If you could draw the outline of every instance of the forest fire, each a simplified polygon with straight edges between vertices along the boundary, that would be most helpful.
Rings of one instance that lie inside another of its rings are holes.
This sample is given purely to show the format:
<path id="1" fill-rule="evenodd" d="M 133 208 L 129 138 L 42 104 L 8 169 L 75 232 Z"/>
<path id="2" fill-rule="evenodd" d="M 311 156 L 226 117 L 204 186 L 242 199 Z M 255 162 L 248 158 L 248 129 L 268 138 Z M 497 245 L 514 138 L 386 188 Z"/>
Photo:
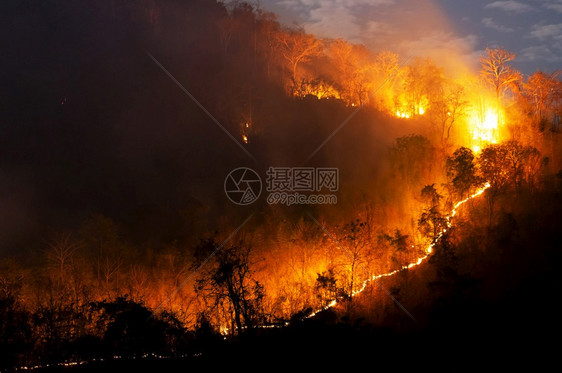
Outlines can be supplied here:
<path id="1" fill-rule="evenodd" d="M 421 115 L 420 116 L 424 115 L 426 111 L 424 107 L 420 105 L 419 105 L 417 109 L 418 110 L 412 111 L 400 110 L 396 110 L 396 114 L 395 112 L 396 117 L 406 119 L 410 119 L 413 115 L 414 112 L 416 116 L 417 115 Z"/>
<path id="2" fill-rule="evenodd" d="M 352 293 L 352 297 L 353 297 L 363 292 L 367 287 L 369 283 L 374 282 L 382 278 L 389 277 L 408 269 L 418 266 L 428 259 L 432 253 L 435 246 L 447 231 L 453 225 L 452 220 L 455 216 L 462 205 L 484 193 L 491 185 L 488 181 L 482 187 L 468 197 L 456 203 L 448 216 L 445 217 L 446 223 L 445 227 L 441 230 L 430 245 L 428 245 L 424 251 L 424 255 L 398 269 L 385 273 L 374 275 L 364 281 L 359 289 L 354 290 Z M 311 318 L 315 316 L 320 312 L 336 306 L 338 304 L 338 300 L 334 299 L 325 306 L 320 309 L 316 310 L 307 316 L 307 318 Z"/>
<path id="3" fill-rule="evenodd" d="M 399 103 L 396 110 L 394 114 L 397 118 L 409 119 L 416 116 L 422 116 L 426 113 L 427 109 L 428 101 L 425 97 L 421 99 L 417 100 L 407 100 L 406 97 L 412 96 L 412 93 L 407 94 L 403 94 L 393 99 Z"/>
<path id="4" fill-rule="evenodd" d="M 402 112 L 399 110 L 396 111 L 396 116 L 399 118 L 406 118 L 406 119 L 410 118 L 410 114 L 406 113 L 407 112 Z"/>
<path id="5" fill-rule="evenodd" d="M 479 152 L 484 147 L 489 144 L 496 144 L 498 141 L 498 130 L 501 122 L 499 112 L 500 111 L 489 108 L 482 113 L 473 112 L 469 118 L 469 122 L 471 126 L 472 138 L 474 142 L 472 147 L 475 152 Z"/>
<path id="6" fill-rule="evenodd" d="M 562 213 L 562 87 L 556 54 L 559 29 L 552 1 L 492 1 L 475 7 L 459 1 L 275 1 L 287 22 L 297 13 L 303 27 L 284 23 L 267 9 L 274 1 L 166 0 L 100 3 L 44 0 L 39 8 L 0 2 L 6 52 L 0 62 L 3 72 L 0 93 L 9 99 L 0 109 L 0 371 L 71 367 L 92 363 L 91 370 L 102 371 L 115 362 L 130 371 L 129 361 L 165 369 L 161 359 L 184 360 L 189 369 L 217 360 L 246 364 L 240 355 L 256 346 L 271 349 L 272 361 L 316 348 L 352 361 L 359 348 L 341 345 L 357 339 L 369 351 L 387 345 L 403 357 L 411 354 L 389 342 L 434 335 L 453 345 L 474 327 L 477 338 L 491 331 L 536 329 L 536 320 L 544 320 L 544 331 L 558 318 L 528 296 L 530 288 L 544 299 L 561 287 L 555 264 L 561 262 L 557 219 Z M 511 318 L 498 329 L 499 316 Z M 513 43 L 523 28 L 529 34 Z"/>

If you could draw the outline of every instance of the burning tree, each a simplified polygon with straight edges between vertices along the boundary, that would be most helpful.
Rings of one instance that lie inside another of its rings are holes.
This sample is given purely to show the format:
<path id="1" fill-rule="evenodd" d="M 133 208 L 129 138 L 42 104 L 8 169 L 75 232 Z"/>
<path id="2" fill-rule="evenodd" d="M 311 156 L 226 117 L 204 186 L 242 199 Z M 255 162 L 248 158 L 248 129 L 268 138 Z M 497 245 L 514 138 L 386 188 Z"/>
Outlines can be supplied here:
<path id="1" fill-rule="evenodd" d="M 508 63 L 514 59 L 516 55 L 502 48 L 496 49 L 491 49 L 487 48 L 484 55 L 480 59 L 482 69 L 481 72 L 483 78 L 494 90 L 498 104 L 503 95 L 509 87 L 513 88 L 517 82 L 521 80 L 521 74 L 511 66 Z"/>
<path id="2" fill-rule="evenodd" d="M 524 86 L 525 97 L 530 106 L 531 113 L 536 124 L 539 124 L 541 130 L 544 130 L 544 121 L 547 114 L 553 107 L 557 100 L 561 101 L 562 93 L 562 83 L 559 79 L 559 72 L 548 74 L 541 71 L 537 71 L 528 78 L 527 82 Z"/>
<path id="3" fill-rule="evenodd" d="M 358 219 L 348 224 L 344 227 L 344 234 L 341 241 L 344 246 L 343 248 L 347 254 L 348 274 L 345 279 L 345 295 L 348 300 L 351 301 L 353 294 L 361 282 L 360 277 L 358 272 L 365 272 L 365 265 L 367 261 L 369 242 L 369 226 L 364 222 Z"/>
<path id="4" fill-rule="evenodd" d="M 449 141 L 453 127 L 459 118 L 464 116 L 469 103 L 465 98 L 465 91 L 463 86 L 459 84 L 450 82 L 445 82 L 443 85 L 443 93 L 441 97 L 436 97 L 431 103 L 429 110 L 429 117 L 433 124 L 437 127 L 440 134 L 441 146 L 445 152 L 449 146 Z"/>
<path id="5" fill-rule="evenodd" d="M 397 116 L 408 118 L 412 116 L 425 114 L 430 104 L 440 100 L 443 95 L 443 91 L 444 77 L 442 69 L 436 66 L 431 60 L 416 58 L 411 65 L 406 67 L 403 82 L 403 93 L 397 101 Z"/>
<path id="6" fill-rule="evenodd" d="M 483 149 L 478 159 L 479 169 L 483 179 L 490 183 L 490 187 L 487 194 L 490 212 L 489 219 L 489 223 L 491 226 L 493 214 L 493 209 L 496 197 L 502 190 L 510 186 L 519 191 L 521 185 L 525 180 L 531 186 L 534 182 L 534 178 L 540 165 L 540 154 L 538 150 L 532 146 L 525 146 L 513 140 L 500 144 L 492 144 Z"/>
<path id="7" fill-rule="evenodd" d="M 516 141 L 511 140 L 501 145 L 505 148 L 506 163 L 509 180 L 509 182 L 515 189 L 519 191 L 522 184 L 526 181 L 532 184 L 534 176 L 538 170 L 540 163 L 540 152 L 532 146 L 526 146 L 521 144 Z"/>
<path id="8" fill-rule="evenodd" d="M 341 97 L 349 105 L 361 105 L 367 101 L 369 96 L 369 91 L 372 79 L 371 75 L 372 67 L 368 50 L 361 46 L 353 45 L 341 39 L 337 39 L 330 44 L 328 52 L 331 61 L 334 66 L 335 74 L 334 78 L 338 83 Z"/>
<path id="9" fill-rule="evenodd" d="M 374 59 L 375 85 L 375 105 L 382 110 L 391 110 L 393 105 L 392 102 L 396 83 L 399 79 L 400 72 L 399 57 L 397 54 L 387 51 L 383 51 L 375 55 Z"/>
<path id="10" fill-rule="evenodd" d="M 306 34 L 303 30 L 288 30 L 290 31 L 279 32 L 277 35 L 277 41 L 280 48 L 283 58 L 288 65 L 291 75 L 292 87 L 293 93 L 298 86 L 298 68 L 300 64 L 308 62 L 314 57 L 322 54 L 322 42 L 313 35 Z"/>

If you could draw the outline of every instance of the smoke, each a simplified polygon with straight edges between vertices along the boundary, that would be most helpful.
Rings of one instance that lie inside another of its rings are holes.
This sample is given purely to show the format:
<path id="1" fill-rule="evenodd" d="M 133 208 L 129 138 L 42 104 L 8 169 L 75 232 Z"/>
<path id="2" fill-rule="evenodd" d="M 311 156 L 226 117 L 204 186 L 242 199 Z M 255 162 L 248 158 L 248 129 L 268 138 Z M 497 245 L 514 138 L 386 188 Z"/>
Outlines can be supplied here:
<path id="1" fill-rule="evenodd" d="M 286 13 L 282 19 L 294 19 L 297 14 L 307 32 L 326 38 L 342 38 L 353 43 L 363 44 L 374 51 L 388 50 L 399 54 L 404 57 L 408 56 L 427 57 L 433 59 L 452 76 L 461 76 L 475 70 L 477 65 L 479 52 L 477 49 L 478 37 L 473 34 L 460 35 L 451 24 L 443 11 L 435 1 L 420 1 L 414 0 L 394 1 L 390 0 L 370 1 L 357 0 L 353 1 L 301 1 L 279 2 L 285 7 Z"/>
<path id="2" fill-rule="evenodd" d="M 234 168 L 244 166 L 255 168 L 263 177 L 269 166 L 296 167 L 300 166 L 337 167 L 341 170 L 341 199 L 332 215 L 342 217 L 371 198 L 383 200 L 388 149 L 396 137 L 420 131 L 416 121 L 402 121 L 372 110 L 361 109 L 307 164 L 306 160 L 357 109 L 337 100 L 295 100 L 282 92 L 281 56 L 274 60 L 275 49 L 256 57 L 247 45 L 255 45 L 254 30 L 244 28 L 258 22 L 225 23 L 226 12 L 219 4 L 201 0 L 180 5 L 154 6 L 149 12 L 131 5 L 140 14 L 131 18 L 128 11 L 115 15 L 111 9 L 99 9 L 92 18 L 88 6 L 79 6 L 57 14 L 56 23 L 67 25 L 65 29 L 49 29 L 50 19 L 29 17 L 21 22 L 50 30 L 42 34 L 6 32 L 17 39 L 10 45 L 29 45 L 24 40 L 31 39 L 45 48 L 33 50 L 34 58 L 43 62 L 27 72 L 20 68 L 19 58 L 32 52 L 24 50 L 1 62 L 8 72 L 0 93 L 9 100 L 0 113 L 4 162 L 24 166 L 31 178 L 21 178 L 10 169 L 2 168 L 3 215 L 0 234 L 15 234 L 19 230 L 40 243 L 50 229 L 77 229 L 91 214 L 103 214 L 121 223 L 134 242 L 173 242 L 176 237 L 190 237 L 217 229 L 221 223 L 243 221 L 250 212 L 230 203 L 223 190 L 225 176 Z M 398 48 L 404 52 L 431 50 L 443 45 L 442 53 L 451 57 L 451 50 L 470 49 L 472 38 L 456 38 L 447 30 L 438 10 L 426 3 L 421 18 L 413 2 L 373 1 L 303 2 L 293 4 L 310 10 L 313 22 L 307 25 L 309 32 L 320 32 L 332 22 L 334 37 L 342 35 L 364 41 L 377 50 Z M 248 150 L 259 161 L 253 162 L 143 51 L 148 49 L 229 132 L 241 142 L 240 123 L 251 119 L 253 131 L 249 136 Z M 253 207 L 265 213 L 271 211 L 263 200 Z M 251 19 L 256 15 L 239 10 L 238 19 Z M 4 27 L 9 31 L 20 25 L 7 23 Z M 441 33 L 434 30 L 439 21 L 444 25 Z M 302 211 L 295 209 L 288 214 L 302 216 Z M 35 102 L 34 110 L 28 111 L 29 102 Z M 340 15 L 338 23 L 329 14 Z M 359 29 L 347 27 L 352 23 L 359 25 Z"/>
<path id="3" fill-rule="evenodd" d="M 37 190 L 35 190 L 32 176 L 29 172 L 29 167 L 14 167 L 5 165 L 0 168 L 0 204 L 1 208 L 0 221 L 0 255 L 23 248 L 20 246 L 23 242 L 28 243 L 31 231 L 37 223 L 39 218 L 37 213 L 40 208 L 38 208 Z"/>

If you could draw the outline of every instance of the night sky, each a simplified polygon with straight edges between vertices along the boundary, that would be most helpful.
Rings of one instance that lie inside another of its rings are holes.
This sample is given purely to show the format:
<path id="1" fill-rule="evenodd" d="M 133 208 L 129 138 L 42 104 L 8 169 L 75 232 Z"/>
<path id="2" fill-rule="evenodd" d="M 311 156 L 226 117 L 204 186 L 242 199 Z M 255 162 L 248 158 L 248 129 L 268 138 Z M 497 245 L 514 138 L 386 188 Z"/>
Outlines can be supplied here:
<path id="1" fill-rule="evenodd" d="M 539 69 L 550 72 L 558 68 L 562 59 L 562 0 L 514 0 L 500 1 L 478 0 L 464 1 L 450 0 L 261 0 L 261 6 L 265 9 L 277 13 L 283 23 L 303 25 L 306 31 L 321 36 L 333 38 L 339 37 L 377 49 L 386 48 L 403 54 L 427 55 L 439 59 L 435 54 L 434 47 L 439 47 L 446 55 L 453 51 L 457 52 L 467 65 L 476 66 L 478 56 L 485 47 L 504 47 L 518 55 L 514 65 L 525 74 L 530 74 Z"/>

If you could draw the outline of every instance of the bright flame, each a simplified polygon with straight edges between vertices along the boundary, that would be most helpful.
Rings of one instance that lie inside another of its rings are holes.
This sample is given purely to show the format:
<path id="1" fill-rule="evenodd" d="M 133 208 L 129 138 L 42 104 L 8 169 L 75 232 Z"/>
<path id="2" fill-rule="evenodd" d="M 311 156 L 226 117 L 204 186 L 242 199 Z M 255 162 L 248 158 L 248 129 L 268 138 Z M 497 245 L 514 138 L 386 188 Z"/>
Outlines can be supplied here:
<path id="1" fill-rule="evenodd" d="M 469 120 L 470 126 L 471 126 L 472 140 L 475 142 L 472 148 L 474 152 L 479 152 L 485 145 L 498 143 L 498 129 L 501 116 L 499 111 L 492 108 L 488 108 L 481 114 L 473 112 Z"/>
<path id="2" fill-rule="evenodd" d="M 242 135 L 242 140 L 243 138 L 244 143 L 248 144 L 248 137 L 246 135 Z"/>
<path id="3" fill-rule="evenodd" d="M 477 197 L 484 193 L 490 186 L 489 181 L 486 184 L 471 195 L 464 199 L 456 203 L 450 213 L 446 218 L 446 227 L 442 229 L 430 245 L 425 250 L 425 254 L 417 259 L 413 262 L 403 266 L 400 268 L 387 273 L 375 275 L 363 281 L 361 288 L 352 292 L 352 296 L 356 296 L 365 290 L 370 282 L 374 282 L 381 278 L 392 276 L 404 270 L 418 266 L 428 259 L 432 253 L 435 246 L 452 225 L 452 219 L 457 213 L 460 206 L 472 199 Z M 318 309 L 309 314 L 305 319 L 312 318 L 320 312 L 336 306 L 339 300 L 335 299 L 325 306 Z M 221 334 L 226 337 L 229 333 L 229 328 L 221 326 L 220 329 Z M 282 326 L 278 325 L 266 325 L 261 328 L 278 328 Z M 290 322 L 286 321 L 283 326 L 290 325 Z"/>
<path id="4" fill-rule="evenodd" d="M 479 196 L 487 189 L 491 186 L 488 181 L 484 186 L 468 197 L 456 203 L 450 213 L 446 218 L 446 227 L 442 229 L 429 246 L 425 250 L 425 254 L 413 262 L 403 266 L 400 268 L 390 272 L 376 275 L 374 275 L 363 282 L 360 289 L 353 291 L 352 296 L 355 296 L 365 290 L 369 282 L 373 282 L 381 278 L 392 276 L 404 270 L 412 268 L 417 266 L 424 262 L 432 253 L 434 247 L 452 225 L 452 219 L 457 213 L 459 207 L 470 200 Z M 305 318 L 311 318 L 322 311 L 333 307 L 337 304 L 337 300 L 333 300 L 328 305 L 313 312 Z"/>
<path id="5" fill-rule="evenodd" d="M 294 91 L 293 94 L 298 97 L 305 97 L 308 95 L 316 96 L 317 99 L 325 99 L 334 98 L 338 99 L 341 98 L 339 92 L 332 86 L 328 84 L 320 82 L 321 83 L 307 82 L 302 85 L 298 91 Z"/>
<path id="6" fill-rule="evenodd" d="M 399 110 L 396 111 L 396 116 L 400 118 L 410 118 L 410 114 L 406 113 L 407 112 L 402 112 Z"/>
<path id="7" fill-rule="evenodd" d="M 413 117 L 417 115 L 421 116 L 425 114 L 429 105 L 428 98 L 422 97 L 419 101 L 413 102 L 407 100 L 403 94 L 399 96 L 395 97 L 395 105 L 396 111 L 395 113 L 396 117 L 408 119 Z"/>

